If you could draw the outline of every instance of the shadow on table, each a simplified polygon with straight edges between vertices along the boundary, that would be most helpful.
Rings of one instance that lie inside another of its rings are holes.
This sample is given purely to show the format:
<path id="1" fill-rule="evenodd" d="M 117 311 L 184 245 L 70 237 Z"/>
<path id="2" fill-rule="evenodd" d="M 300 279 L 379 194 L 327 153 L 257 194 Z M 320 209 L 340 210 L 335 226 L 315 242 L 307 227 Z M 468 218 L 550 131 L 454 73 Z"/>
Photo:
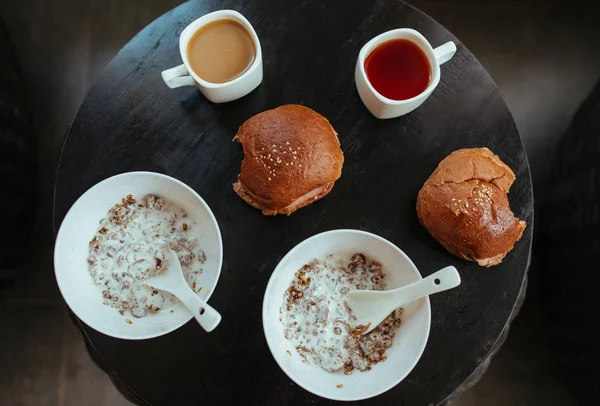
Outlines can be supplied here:
<path id="1" fill-rule="evenodd" d="M 574 397 L 584 404 L 595 397 L 600 385 L 600 348 L 597 344 L 600 321 L 600 306 L 597 299 L 600 280 L 598 269 L 600 261 L 600 81 L 579 108 L 567 132 L 563 135 L 548 183 L 548 192 L 540 214 L 540 229 L 536 255 L 539 266 L 541 294 L 551 344 L 557 369 Z"/>

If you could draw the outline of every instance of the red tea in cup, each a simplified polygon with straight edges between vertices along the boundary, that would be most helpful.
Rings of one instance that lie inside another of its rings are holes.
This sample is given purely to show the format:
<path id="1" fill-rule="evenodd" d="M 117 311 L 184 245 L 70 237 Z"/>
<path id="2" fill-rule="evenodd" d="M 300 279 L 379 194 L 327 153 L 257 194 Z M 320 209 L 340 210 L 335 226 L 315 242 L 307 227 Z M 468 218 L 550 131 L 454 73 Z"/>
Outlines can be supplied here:
<path id="1" fill-rule="evenodd" d="M 395 39 L 383 43 L 374 48 L 365 59 L 364 66 L 368 80 L 376 91 L 386 98 L 399 101 L 410 99 L 422 93 L 428 86 L 431 80 L 432 70 L 427 55 L 418 45 L 411 41 L 403 39 Z"/>

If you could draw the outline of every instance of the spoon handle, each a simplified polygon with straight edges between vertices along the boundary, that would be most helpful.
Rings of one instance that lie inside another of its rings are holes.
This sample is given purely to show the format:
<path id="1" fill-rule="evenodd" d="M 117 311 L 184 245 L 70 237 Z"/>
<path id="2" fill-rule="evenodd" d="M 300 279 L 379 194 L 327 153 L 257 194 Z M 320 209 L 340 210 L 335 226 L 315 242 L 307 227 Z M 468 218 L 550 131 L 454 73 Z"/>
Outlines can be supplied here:
<path id="1" fill-rule="evenodd" d="M 461 280 L 460 275 L 454 266 L 448 266 L 415 283 L 394 290 L 394 300 L 398 303 L 398 307 L 402 306 L 407 303 L 419 298 L 453 288 L 461 284 Z"/>
<path id="2" fill-rule="evenodd" d="M 192 314 L 206 332 L 210 332 L 215 329 L 220 322 L 222 317 L 216 310 L 207 303 L 201 299 L 190 289 L 183 290 L 176 292 L 172 292 L 185 306 Z"/>

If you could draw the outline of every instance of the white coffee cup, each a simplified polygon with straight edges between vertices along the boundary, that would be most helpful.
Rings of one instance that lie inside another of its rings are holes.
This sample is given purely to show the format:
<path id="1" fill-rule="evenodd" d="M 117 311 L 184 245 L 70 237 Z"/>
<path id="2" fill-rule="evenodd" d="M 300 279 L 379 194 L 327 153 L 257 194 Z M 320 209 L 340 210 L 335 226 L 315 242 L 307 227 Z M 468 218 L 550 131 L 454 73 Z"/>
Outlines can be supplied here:
<path id="1" fill-rule="evenodd" d="M 451 41 L 434 49 L 423 35 L 412 29 L 402 28 L 385 32 L 375 37 L 365 44 L 359 53 L 355 70 L 355 80 L 357 89 L 361 99 L 369 111 L 376 117 L 380 119 L 386 119 L 398 117 L 406 114 L 417 108 L 429 97 L 440 81 L 440 65 L 451 59 L 456 51 L 456 45 Z M 431 79 L 426 89 L 417 96 L 404 100 L 395 100 L 387 98 L 377 92 L 367 78 L 364 65 L 366 58 L 373 49 L 385 42 L 393 39 L 406 39 L 418 45 L 427 57 L 431 68 Z"/>
<path id="2" fill-rule="evenodd" d="M 161 75 L 166 84 L 171 88 L 177 88 L 183 86 L 197 86 L 207 99 L 214 103 L 222 103 L 238 99 L 253 91 L 262 82 L 263 74 L 262 52 L 258 37 L 253 27 L 245 17 L 236 11 L 232 10 L 220 10 L 205 15 L 199 18 L 186 27 L 179 37 L 179 47 L 183 64 L 173 68 L 163 71 Z M 223 83 L 213 83 L 203 80 L 191 69 L 187 56 L 187 46 L 194 33 L 201 27 L 212 21 L 226 19 L 235 21 L 244 26 L 252 38 L 256 52 L 255 59 L 251 66 L 240 76 L 230 81 Z"/>

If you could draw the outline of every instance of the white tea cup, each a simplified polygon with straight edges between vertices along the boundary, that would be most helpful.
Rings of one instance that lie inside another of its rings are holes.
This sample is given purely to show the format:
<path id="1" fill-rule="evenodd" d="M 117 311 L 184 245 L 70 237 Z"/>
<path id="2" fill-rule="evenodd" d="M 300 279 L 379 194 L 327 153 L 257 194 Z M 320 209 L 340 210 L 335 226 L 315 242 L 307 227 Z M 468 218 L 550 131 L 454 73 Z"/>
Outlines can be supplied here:
<path id="1" fill-rule="evenodd" d="M 355 70 L 355 82 L 360 97 L 367 108 L 376 118 L 383 119 L 395 118 L 406 114 L 417 108 L 429 97 L 440 81 L 440 66 L 452 58 L 456 51 L 456 45 L 451 41 L 434 49 L 423 35 L 412 29 L 402 28 L 385 32 L 375 37 L 365 44 L 359 53 Z M 427 88 L 416 96 L 405 100 L 394 100 L 383 96 L 373 87 L 368 78 L 365 69 L 365 59 L 376 47 L 389 40 L 404 39 L 413 42 L 424 52 L 431 68 L 431 77 Z"/>
<path id="2" fill-rule="evenodd" d="M 257 35 L 253 27 L 245 17 L 236 11 L 232 10 L 220 10 L 205 15 L 199 18 L 186 27 L 180 36 L 179 43 L 180 52 L 183 64 L 173 68 L 163 71 L 161 75 L 166 84 L 171 88 L 176 88 L 184 86 L 197 86 L 203 95 L 213 103 L 223 103 L 238 99 L 253 91 L 263 80 L 263 67 L 261 46 Z M 228 20 L 235 21 L 242 25 L 250 35 L 254 44 L 256 55 L 253 63 L 243 74 L 230 81 L 222 83 L 212 83 L 202 79 L 191 68 L 187 56 L 188 43 L 196 31 L 208 23 L 217 20 Z"/>

